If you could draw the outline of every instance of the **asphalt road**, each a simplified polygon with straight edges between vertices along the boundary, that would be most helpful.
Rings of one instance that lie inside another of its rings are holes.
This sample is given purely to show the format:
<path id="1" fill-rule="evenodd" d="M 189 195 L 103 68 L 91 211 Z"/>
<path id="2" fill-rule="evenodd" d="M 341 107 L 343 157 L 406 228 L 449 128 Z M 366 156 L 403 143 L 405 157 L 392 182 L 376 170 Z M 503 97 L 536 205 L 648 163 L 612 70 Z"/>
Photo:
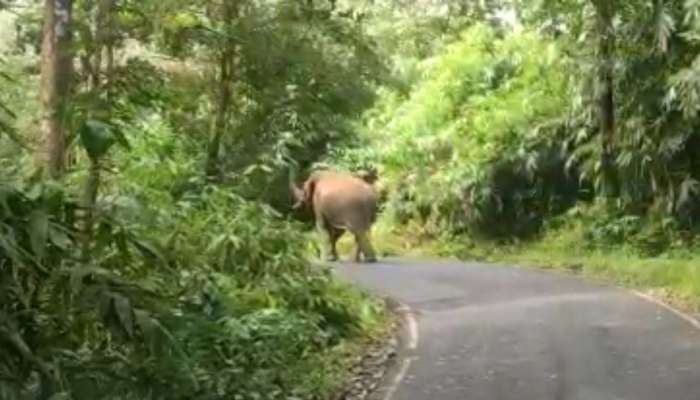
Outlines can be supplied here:
<path id="1" fill-rule="evenodd" d="M 409 261 L 390 260 L 374 264 L 339 264 L 336 272 L 361 286 L 406 304 L 414 311 L 416 323 L 409 326 L 407 343 L 391 376 L 376 398 L 401 400 L 700 400 L 700 330 L 666 309 L 623 290 L 596 286 L 571 277 L 531 270 L 455 262 Z"/>

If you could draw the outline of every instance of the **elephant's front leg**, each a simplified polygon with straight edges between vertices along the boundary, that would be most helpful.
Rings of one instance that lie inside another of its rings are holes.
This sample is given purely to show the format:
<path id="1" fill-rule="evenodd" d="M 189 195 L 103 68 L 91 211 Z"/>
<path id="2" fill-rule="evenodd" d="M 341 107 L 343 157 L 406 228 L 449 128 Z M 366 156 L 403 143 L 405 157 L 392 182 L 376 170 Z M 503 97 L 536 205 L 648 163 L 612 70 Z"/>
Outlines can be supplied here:
<path id="1" fill-rule="evenodd" d="M 345 230 L 332 227 L 329 227 L 328 229 L 330 236 L 330 241 L 331 255 L 335 260 L 339 259 L 337 251 L 337 243 L 344 233 Z"/>

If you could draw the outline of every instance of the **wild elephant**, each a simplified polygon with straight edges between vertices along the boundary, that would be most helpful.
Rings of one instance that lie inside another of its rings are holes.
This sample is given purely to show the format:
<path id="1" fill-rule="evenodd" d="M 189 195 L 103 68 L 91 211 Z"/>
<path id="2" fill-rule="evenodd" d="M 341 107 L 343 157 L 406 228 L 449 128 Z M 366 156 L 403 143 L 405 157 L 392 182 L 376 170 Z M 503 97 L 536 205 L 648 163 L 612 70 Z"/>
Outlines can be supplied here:
<path id="1" fill-rule="evenodd" d="M 369 237 L 372 224 L 375 222 L 377 213 L 377 195 L 371 183 L 361 177 L 352 174 L 330 171 L 314 171 L 304 183 L 302 187 L 298 187 L 294 182 L 290 182 L 290 187 L 295 199 L 294 209 L 309 207 L 314 213 L 317 229 L 323 238 L 325 258 L 329 261 L 336 261 L 338 257 L 336 246 L 337 242 L 342 236 L 346 230 L 353 234 L 356 242 L 354 260 L 359 262 L 364 255 L 364 262 L 376 262 L 376 255 Z"/>

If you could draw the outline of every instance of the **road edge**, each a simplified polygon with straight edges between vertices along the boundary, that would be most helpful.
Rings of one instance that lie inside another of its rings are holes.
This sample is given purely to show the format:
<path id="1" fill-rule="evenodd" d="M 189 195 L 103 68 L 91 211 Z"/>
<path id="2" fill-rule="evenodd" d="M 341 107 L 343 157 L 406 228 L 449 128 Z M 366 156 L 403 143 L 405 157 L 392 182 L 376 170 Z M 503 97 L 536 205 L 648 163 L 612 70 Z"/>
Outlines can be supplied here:
<path id="1" fill-rule="evenodd" d="M 513 268 L 536 271 L 544 273 L 549 273 L 581 279 L 588 283 L 623 291 L 647 302 L 662 308 L 683 320 L 697 330 L 700 331 L 700 318 L 697 317 L 670 302 L 665 301 L 662 296 L 657 296 L 646 292 L 642 289 L 625 286 L 613 279 L 608 279 L 600 277 L 583 275 L 579 272 L 570 269 L 553 267 L 542 264 L 537 264 L 507 263 L 501 262 L 457 259 L 456 261 L 463 263 L 474 263 L 505 268 Z M 651 288 L 645 289 L 651 291 Z"/>
<path id="2" fill-rule="evenodd" d="M 409 306 L 396 299 L 384 296 L 384 301 L 391 313 L 398 317 L 400 322 L 396 334 L 398 340 L 397 353 L 392 364 L 388 368 L 378 387 L 368 396 L 368 400 L 391 400 L 408 373 L 411 365 L 416 358 L 414 354 L 419 344 L 419 335 L 417 317 L 417 313 Z"/>
<path id="3" fill-rule="evenodd" d="M 655 305 L 660 307 L 673 314 L 677 317 L 685 321 L 695 328 L 696 330 L 700 331 L 700 321 L 695 317 L 652 295 L 646 293 L 640 290 L 634 289 L 628 289 L 627 291 L 631 293 L 637 297 L 647 302 Z"/>

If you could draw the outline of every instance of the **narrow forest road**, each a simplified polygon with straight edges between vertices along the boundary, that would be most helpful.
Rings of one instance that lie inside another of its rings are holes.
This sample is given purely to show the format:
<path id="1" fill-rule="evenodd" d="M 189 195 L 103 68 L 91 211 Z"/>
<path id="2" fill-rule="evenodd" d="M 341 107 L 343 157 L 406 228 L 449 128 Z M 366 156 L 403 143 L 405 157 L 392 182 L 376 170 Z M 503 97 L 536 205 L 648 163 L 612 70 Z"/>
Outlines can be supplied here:
<path id="1" fill-rule="evenodd" d="M 446 261 L 432 262 L 386 260 L 376 264 L 340 263 L 335 268 L 339 275 L 379 294 L 388 296 L 409 306 L 416 321 L 408 323 L 406 345 L 399 355 L 399 361 L 384 387 L 376 395 L 376 399 L 416 400 L 700 400 L 700 330 L 670 311 L 626 291 L 587 284 L 575 278 L 531 270 Z"/>

